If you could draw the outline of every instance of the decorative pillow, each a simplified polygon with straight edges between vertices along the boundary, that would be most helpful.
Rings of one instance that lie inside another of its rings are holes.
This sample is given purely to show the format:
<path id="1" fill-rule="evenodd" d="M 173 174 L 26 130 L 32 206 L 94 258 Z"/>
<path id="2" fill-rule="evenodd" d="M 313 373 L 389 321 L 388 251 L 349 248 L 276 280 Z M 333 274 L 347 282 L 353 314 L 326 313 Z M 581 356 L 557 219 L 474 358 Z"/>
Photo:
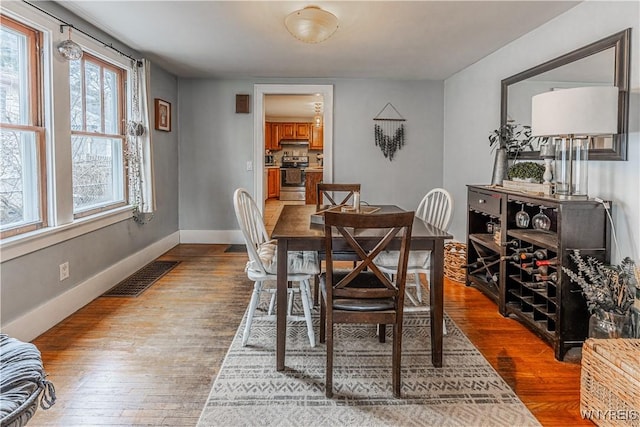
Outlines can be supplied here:
<path id="1" fill-rule="evenodd" d="M 431 251 L 424 251 L 420 250 L 418 251 L 410 251 L 408 261 L 408 269 L 429 269 L 430 263 L 430 255 Z M 397 268 L 399 257 L 399 251 L 383 251 L 374 259 L 374 263 L 379 266 L 391 269 Z"/>
<path id="2" fill-rule="evenodd" d="M 316 251 L 294 251 L 288 253 L 288 274 L 307 274 L 314 275 L 319 273 L 318 256 Z M 260 245 L 257 251 L 260 259 L 267 273 L 272 274 L 277 274 L 277 240 L 271 240 Z M 253 261 L 248 261 L 246 269 L 261 273 L 261 268 Z"/>

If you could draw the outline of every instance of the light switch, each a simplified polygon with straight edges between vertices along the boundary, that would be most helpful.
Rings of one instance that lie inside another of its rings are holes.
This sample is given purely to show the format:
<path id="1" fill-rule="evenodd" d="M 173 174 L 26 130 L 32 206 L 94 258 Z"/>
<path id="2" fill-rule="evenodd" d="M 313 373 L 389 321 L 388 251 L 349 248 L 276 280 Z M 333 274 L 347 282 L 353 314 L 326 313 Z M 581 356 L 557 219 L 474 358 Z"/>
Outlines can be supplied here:
<path id="1" fill-rule="evenodd" d="M 248 171 L 252 171 L 253 169 L 252 161 L 247 161 L 246 166 L 246 170 Z"/>

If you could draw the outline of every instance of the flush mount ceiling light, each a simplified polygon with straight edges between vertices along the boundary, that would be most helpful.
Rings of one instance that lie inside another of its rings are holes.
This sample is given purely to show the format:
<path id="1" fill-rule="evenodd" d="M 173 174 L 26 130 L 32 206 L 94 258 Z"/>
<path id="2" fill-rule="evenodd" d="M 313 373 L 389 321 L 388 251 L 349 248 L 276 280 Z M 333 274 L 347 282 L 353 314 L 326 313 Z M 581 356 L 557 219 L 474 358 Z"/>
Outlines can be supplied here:
<path id="1" fill-rule="evenodd" d="M 71 26 L 68 26 L 68 39 L 63 41 L 57 45 L 57 49 L 61 56 L 68 61 L 81 59 L 83 55 L 83 52 L 81 46 L 75 42 L 71 40 L 71 34 L 72 30 Z M 64 25 L 60 25 L 60 31 L 63 32 Z"/>
<path id="2" fill-rule="evenodd" d="M 307 43 L 318 43 L 327 39 L 334 34 L 338 27 L 338 20 L 336 16 L 316 6 L 308 6 L 300 10 L 294 11 L 285 18 L 285 25 L 288 31 L 296 38 Z"/>

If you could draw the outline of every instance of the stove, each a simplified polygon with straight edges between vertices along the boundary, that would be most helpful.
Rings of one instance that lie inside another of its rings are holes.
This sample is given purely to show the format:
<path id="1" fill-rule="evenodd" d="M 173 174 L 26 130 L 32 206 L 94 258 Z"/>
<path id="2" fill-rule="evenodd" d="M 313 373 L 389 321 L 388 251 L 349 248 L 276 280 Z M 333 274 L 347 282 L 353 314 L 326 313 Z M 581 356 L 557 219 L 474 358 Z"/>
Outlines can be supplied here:
<path id="1" fill-rule="evenodd" d="M 281 162 L 280 200 L 305 200 L 305 169 L 309 164 L 309 160 L 308 156 L 283 156 Z"/>
<path id="2" fill-rule="evenodd" d="M 309 156 L 283 156 L 281 161 L 282 167 L 280 168 L 304 168 L 309 166 Z"/>

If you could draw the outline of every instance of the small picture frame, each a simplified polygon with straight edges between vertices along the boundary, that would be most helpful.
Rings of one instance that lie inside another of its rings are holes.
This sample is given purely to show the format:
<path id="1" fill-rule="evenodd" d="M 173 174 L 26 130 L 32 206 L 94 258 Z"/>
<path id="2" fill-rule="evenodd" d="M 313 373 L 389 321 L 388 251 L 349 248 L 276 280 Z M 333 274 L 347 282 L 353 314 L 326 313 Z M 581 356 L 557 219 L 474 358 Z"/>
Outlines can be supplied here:
<path id="1" fill-rule="evenodd" d="M 171 132 L 171 104 L 168 102 L 161 99 L 155 98 L 155 129 L 163 131 Z"/>

